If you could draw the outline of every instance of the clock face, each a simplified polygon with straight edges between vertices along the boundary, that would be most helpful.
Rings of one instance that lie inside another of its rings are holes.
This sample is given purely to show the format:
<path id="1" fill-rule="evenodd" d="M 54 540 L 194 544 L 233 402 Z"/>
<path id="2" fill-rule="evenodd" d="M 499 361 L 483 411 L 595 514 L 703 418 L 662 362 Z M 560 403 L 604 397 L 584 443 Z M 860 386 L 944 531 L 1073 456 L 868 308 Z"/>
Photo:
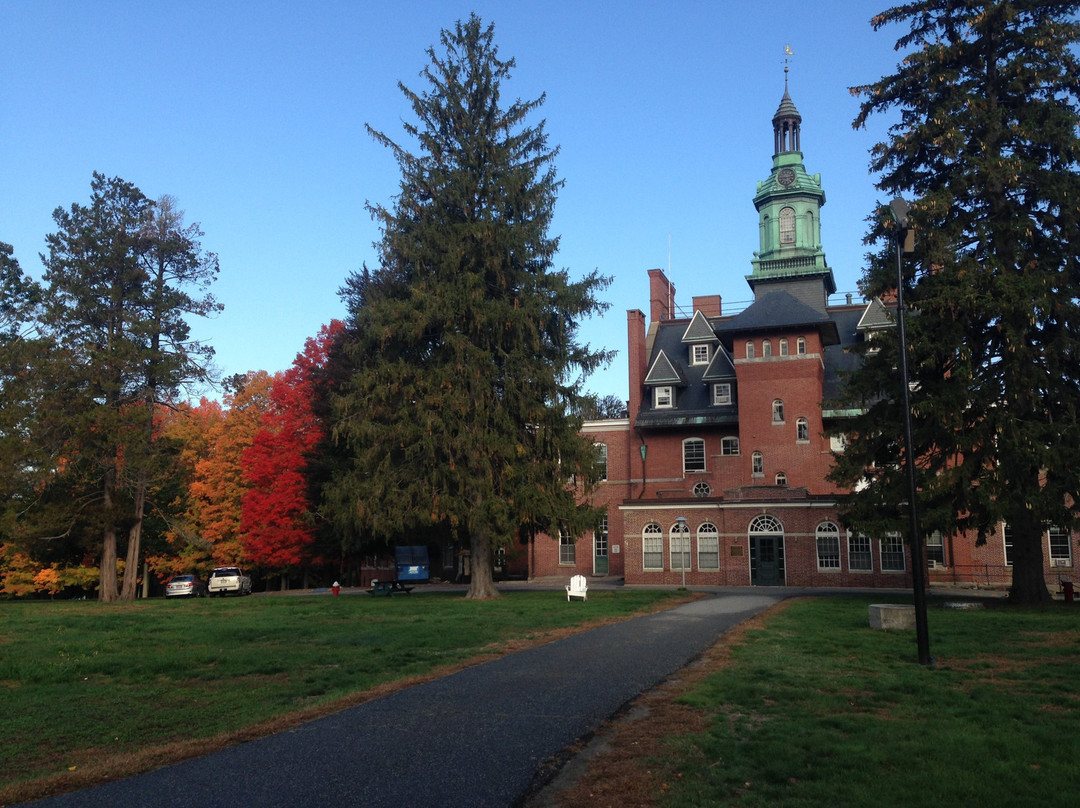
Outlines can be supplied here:
<path id="1" fill-rule="evenodd" d="M 795 174 L 793 170 L 789 168 L 785 168 L 780 171 L 778 175 L 778 180 L 780 184 L 786 187 L 791 185 L 795 179 Z"/>

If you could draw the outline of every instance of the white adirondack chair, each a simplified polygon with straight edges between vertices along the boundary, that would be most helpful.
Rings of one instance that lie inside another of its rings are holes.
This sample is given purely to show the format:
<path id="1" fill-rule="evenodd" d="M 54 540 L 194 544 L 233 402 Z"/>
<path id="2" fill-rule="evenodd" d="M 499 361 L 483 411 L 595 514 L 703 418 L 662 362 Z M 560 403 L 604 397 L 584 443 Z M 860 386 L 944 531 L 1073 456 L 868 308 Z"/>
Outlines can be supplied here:
<path id="1" fill-rule="evenodd" d="M 573 598 L 577 597 L 583 600 L 587 600 L 587 578 L 583 575 L 576 575 L 570 578 L 570 584 L 565 587 L 567 594 L 568 603 Z"/>

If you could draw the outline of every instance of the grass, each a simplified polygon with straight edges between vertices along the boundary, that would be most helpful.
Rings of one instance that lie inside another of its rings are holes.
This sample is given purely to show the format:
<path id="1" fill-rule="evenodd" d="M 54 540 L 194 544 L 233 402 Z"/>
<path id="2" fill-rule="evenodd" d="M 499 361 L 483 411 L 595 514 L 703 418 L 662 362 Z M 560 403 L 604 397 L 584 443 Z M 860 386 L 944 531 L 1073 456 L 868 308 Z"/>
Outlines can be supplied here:
<path id="1" fill-rule="evenodd" d="M 363 700 L 393 682 L 417 679 L 591 623 L 628 617 L 679 599 L 671 592 L 597 591 L 585 603 L 561 604 L 559 592 L 514 592 L 494 601 L 467 601 L 461 595 L 428 593 L 392 598 L 314 595 L 194 600 L 150 600 L 127 604 L 40 601 L 0 603 L 0 690 L 3 730 L 0 734 L 0 804 L 88 784 L 215 748 Z"/>
<path id="2" fill-rule="evenodd" d="M 1064 607 L 1029 609 L 993 605 L 977 610 L 931 609 L 928 618 L 933 667 L 918 666 L 913 633 L 869 629 L 866 608 L 881 598 L 832 597 L 797 601 L 770 617 L 764 629 L 747 632 L 725 666 L 705 678 L 682 697 L 682 702 L 709 715 L 706 732 L 666 738 L 662 760 L 650 761 L 663 771 L 664 787 L 660 804 L 669 808 L 713 804 L 791 808 L 807 806 L 914 806 L 981 805 L 1038 806 L 1076 802 L 1080 759 L 1080 609 Z"/>

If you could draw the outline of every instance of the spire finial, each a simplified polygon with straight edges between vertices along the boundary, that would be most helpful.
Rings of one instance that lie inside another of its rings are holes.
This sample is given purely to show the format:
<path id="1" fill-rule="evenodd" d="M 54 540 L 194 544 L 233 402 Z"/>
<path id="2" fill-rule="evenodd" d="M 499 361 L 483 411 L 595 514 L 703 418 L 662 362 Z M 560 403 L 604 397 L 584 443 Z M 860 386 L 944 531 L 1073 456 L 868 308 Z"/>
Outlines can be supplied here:
<path id="1" fill-rule="evenodd" d="M 785 85 L 785 95 L 788 91 L 788 79 L 790 58 L 794 55 L 789 43 L 784 49 L 785 56 L 784 63 Z"/>

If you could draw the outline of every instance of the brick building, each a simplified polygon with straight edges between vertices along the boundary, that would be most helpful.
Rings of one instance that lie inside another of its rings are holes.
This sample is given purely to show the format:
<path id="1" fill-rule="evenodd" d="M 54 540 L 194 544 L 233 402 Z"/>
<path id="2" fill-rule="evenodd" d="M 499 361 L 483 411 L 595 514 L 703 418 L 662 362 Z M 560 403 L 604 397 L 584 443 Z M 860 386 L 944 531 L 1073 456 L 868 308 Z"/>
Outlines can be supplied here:
<path id="1" fill-rule="evenodd" d="M 771 171 L 752 199 L 759 215 L 760 247 L 751 261 L 752 303 L 740 313 L 724 314 L 720 296 L 693 297 L 688 313 L 676 304 L 676 289 L 660 269 L 648 271 L 649 312 L 628 311 L 629 418 L 585 423 L 584 430 L 596 443 L 607 472 L 592 501 L 608 510 L 606 520 L 593 534 L 581 537 L 538 537 L 527 546 L 530 575 L 617 575 L 634 584 L 911 587 L 910 561 L 905 543 L 898 536 L 867 536 L 847 531 L 836 508 L 837 489 L 826 480 L 833 453 L 844 448 L 825 435 L 826 428 L 843 423 L 844 413 L 823 408 L 857 358 L 848 349 L 877 329 L 893 327 L 881 301 L 829 301 L 837 290 L 821 242 L 820 211 L 826 200 L 819 176 L 806 173 L 801 150 L 801 118 L 786 89 L 773 121 L 774 147 Z M 981 548 L 970 538 L 931 537 L 927 549 L 931 582 L 1001 584 L 1010 581 L 1007 532 L 1003 530 Z M 1047 532 L 1047 581 L 1071 575 L 1077 546 L 1075 535 Z"/>

